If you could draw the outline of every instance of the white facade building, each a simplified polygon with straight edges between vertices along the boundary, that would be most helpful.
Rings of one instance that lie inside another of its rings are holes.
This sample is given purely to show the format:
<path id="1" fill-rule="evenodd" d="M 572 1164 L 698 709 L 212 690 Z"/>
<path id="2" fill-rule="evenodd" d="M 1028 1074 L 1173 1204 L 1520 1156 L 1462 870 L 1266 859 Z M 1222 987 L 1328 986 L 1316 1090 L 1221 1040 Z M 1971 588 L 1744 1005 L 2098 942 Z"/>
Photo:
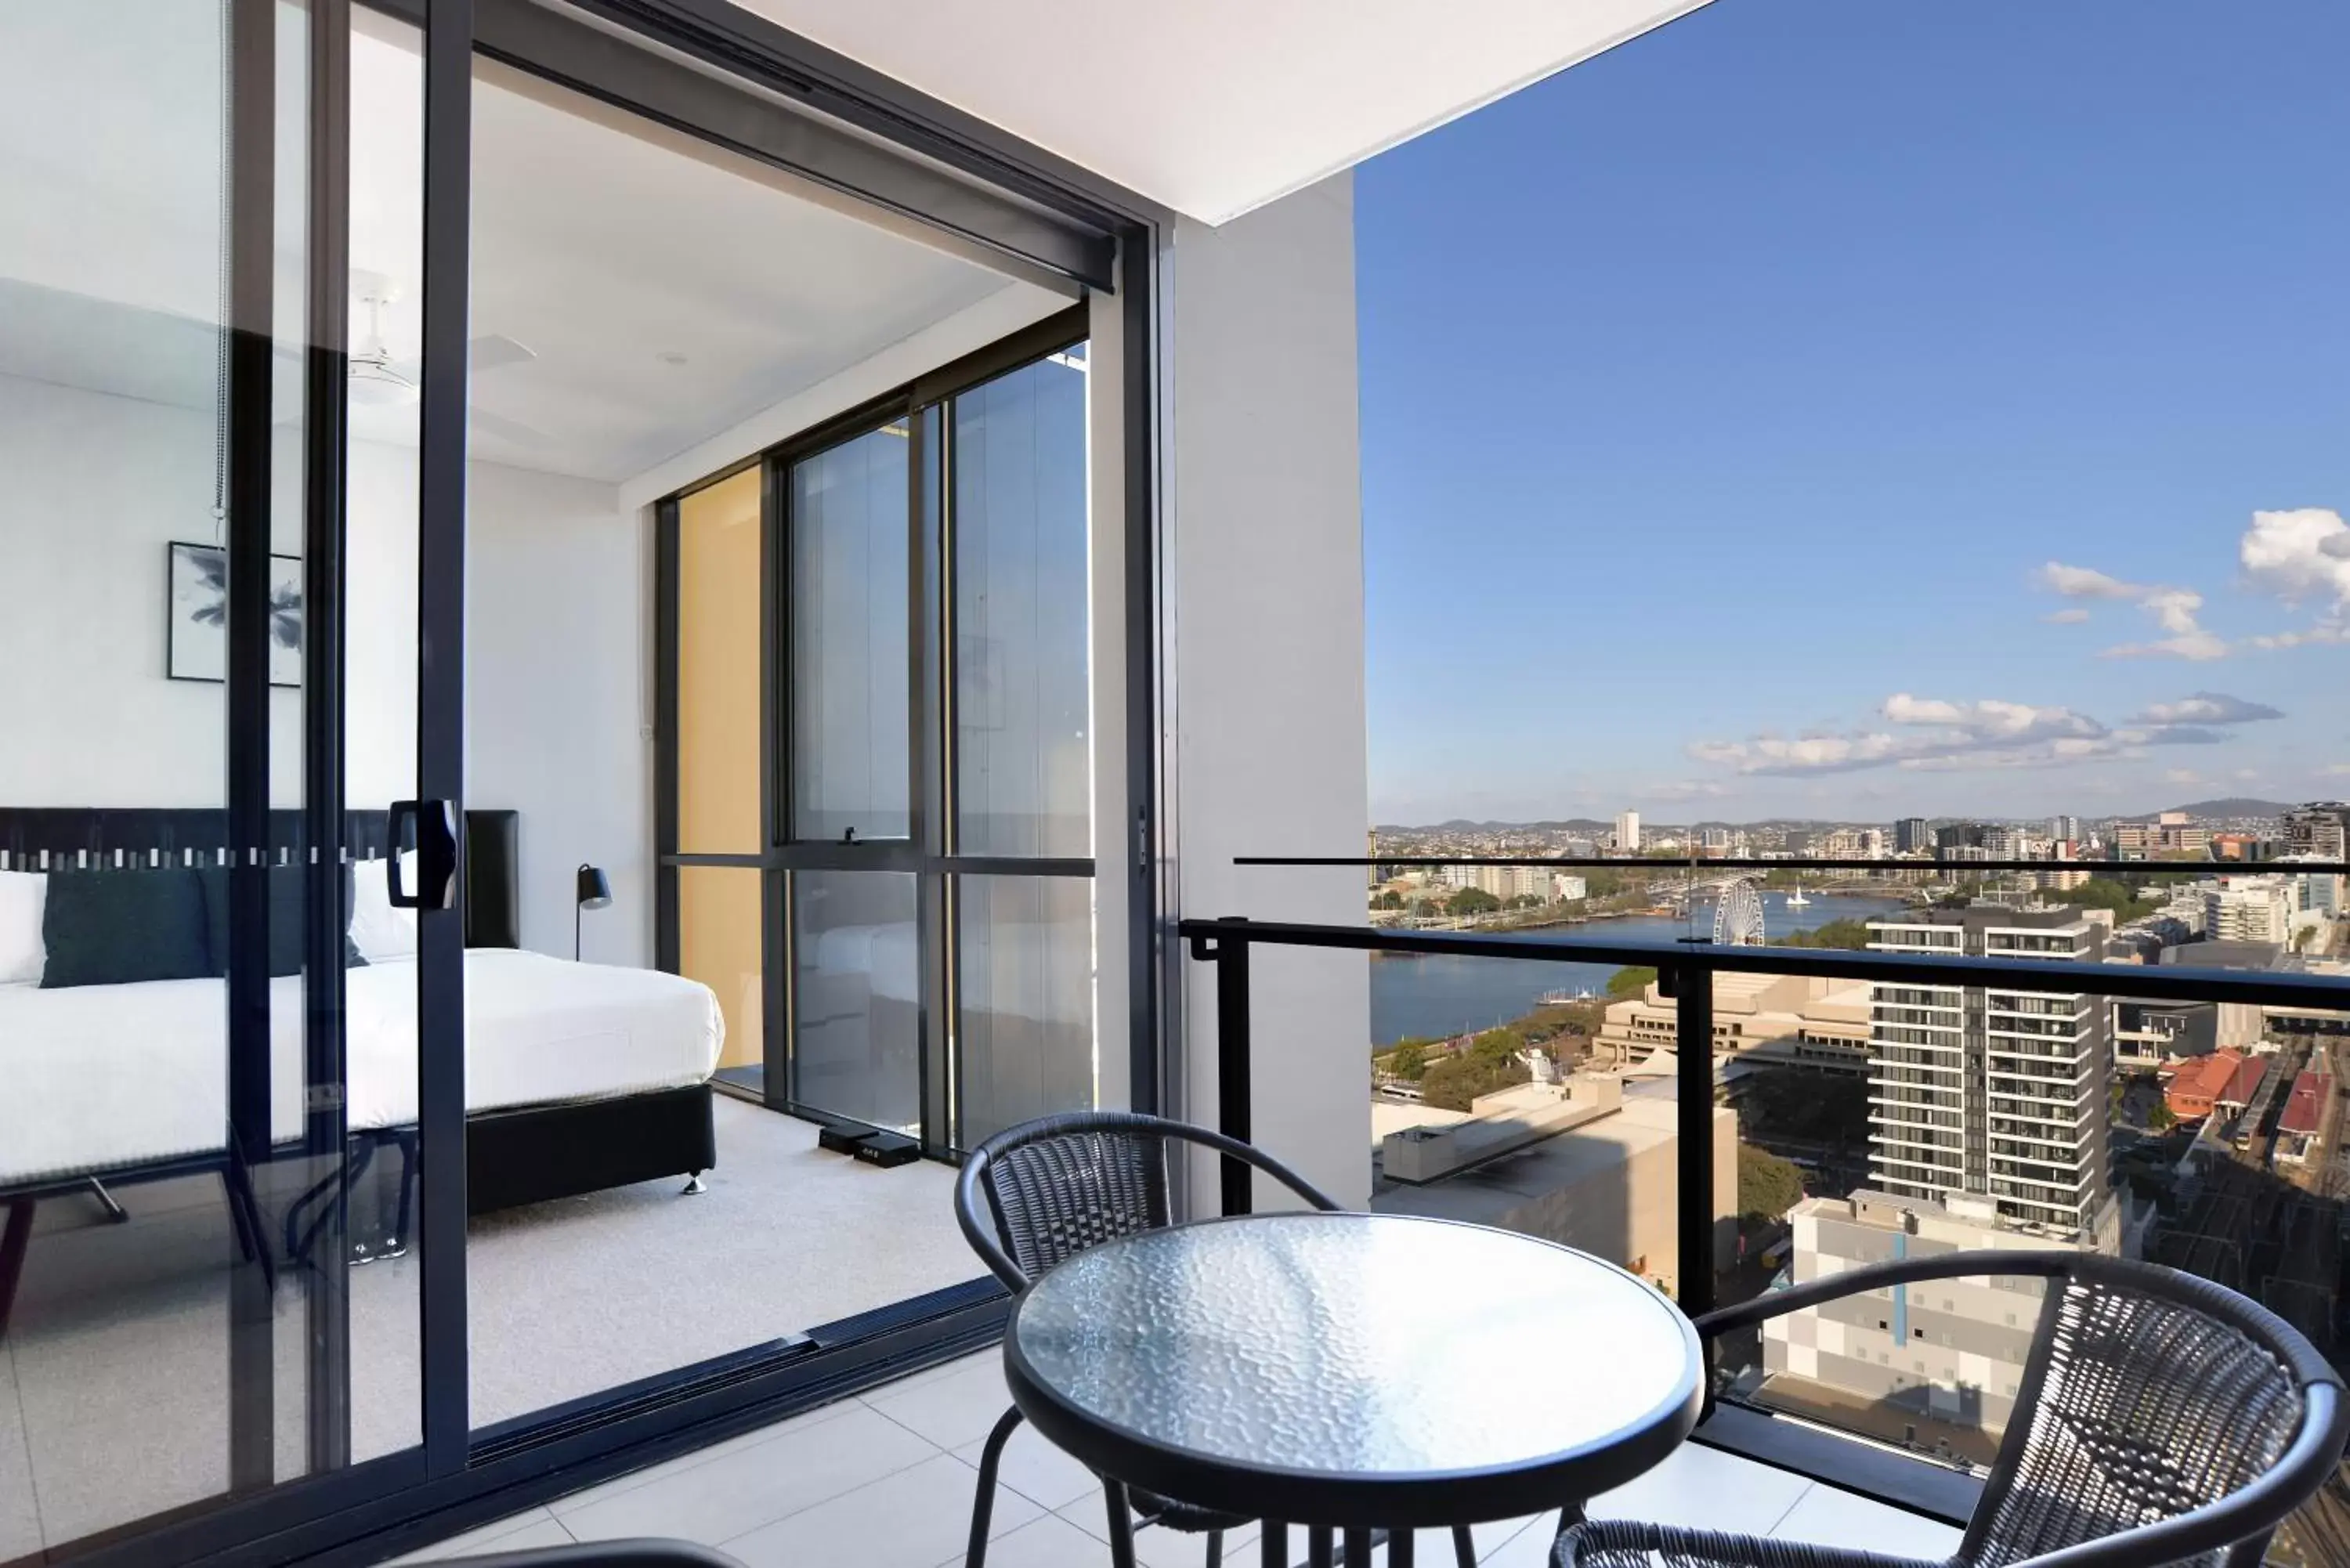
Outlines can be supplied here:
<path id="1" fill-rule="evenodd" d="M 2223 877 L 2203 885 L 2206 935 L 2216 940 L 2288 942 L 2302 902 L 2294 878 L 2273 875 Z"/>
<path id="2" fill-rule="evenodd" d="M 2096 997 L 1968 988 L 1881 985 L 1872 987 L 1872 1184 L 1890 1193 L 1935 1201 L 1955 1193 L 1988 1198 L 1995 1213 L 2012 1222 L 2070 1233 L 2090 1228 L 2109 1198 L 2106 1116 L 2111 1057 L 2109 1010 Z M 1874 951 L 2099 962 L 2106 947 L 2107 924 L 2070 910 L 2026 910 L 1979 904 L 1962 909 L 1918 911 L 1869 923 Z"/>
<path id="3" fill-rule="evenodd" d="M 1614 846 L 1618 853 L 1637 853 L 1641 847 L 1640 816 L 1637 811 L 1627 811 L 1618 814 L 1615 820 Z"/>

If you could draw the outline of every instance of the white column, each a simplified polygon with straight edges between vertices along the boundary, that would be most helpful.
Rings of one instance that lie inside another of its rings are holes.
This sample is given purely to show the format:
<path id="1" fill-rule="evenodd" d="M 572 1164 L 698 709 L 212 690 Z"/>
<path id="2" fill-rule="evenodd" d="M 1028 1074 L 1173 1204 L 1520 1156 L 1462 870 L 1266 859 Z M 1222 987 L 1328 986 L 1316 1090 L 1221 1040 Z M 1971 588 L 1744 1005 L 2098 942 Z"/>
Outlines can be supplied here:
<path id="1" fill-rule="evenodd" d="M 1166 255 L 1163 386 L 1167 398 L 1163 565 L 1170 584 L 1165 699 L 1175 742 L 1169 768 L 1176 904 L 1183 915 L 1345 923 L 1367 919 L 1360 868 L 1236 870 L 1235 855 L 1363 856 L 1367 834 L 1362 570 L 1351 176 L 1342 174 L 1219 228 L 1182 222 Z M 1360 954 L 1260 949 L 1253 970 L 1253 1139 L 1350 1206 L 1366 1203 L 1369 1189 L 1367 961 Z M 1183 961 L 1180 1115 L 1212 1124 L 1217 1102 L 1215 987 L 1209 966 Z M 1259 1203 L 1272 1207 L 1277 1197 L 1260 1183 Z"/>

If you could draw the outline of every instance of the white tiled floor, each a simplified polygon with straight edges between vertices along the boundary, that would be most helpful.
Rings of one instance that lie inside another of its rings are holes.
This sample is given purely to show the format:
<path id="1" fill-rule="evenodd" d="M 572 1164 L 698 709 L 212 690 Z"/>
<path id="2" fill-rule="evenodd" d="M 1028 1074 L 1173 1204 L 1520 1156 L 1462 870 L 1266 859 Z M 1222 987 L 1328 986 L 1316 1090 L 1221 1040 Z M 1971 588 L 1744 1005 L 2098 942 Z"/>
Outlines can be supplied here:
<path id="1" fill-rule="evenodd" d="M 619 1536 L 675 1536 L 718 1547 L 751 1568 L 856 1563 L 862 1568 L 959 1568 L 983 1440 L 1007 1404 L 998 1353 L 992 1350 L 537 1507 L 400 1559 L 407 1563 Z M 1960 1532 L 1868 1500 L 1693 1445 L 1636 1481 L 1592 1501 L 1590 1512 L 1936 1557 L 1954 1551 Z M 991 1528 L 990 1568 L 1107 1568 L 1106 1524 L 1098 1483 L 1083 1467 L 1024 1428 L 1007 1449 Z M 1478 1527 L 1476 1547 L 1487 1568 L 1544 1568 L 1555 1522 L 1550 1515 Z M 1142 1568 L 1203 1568 L 1205 1538 L 1146 1528 L 1136 1539 Z M 1443 1532 L 1424 1532 L 1416 1548 L 1422 1568 L 1451 1568 L 1452 1549 Z M 1225 1560 L 1236 1568 L 1254 1568 L 1254 1527 L 1230 1535 Z"/>

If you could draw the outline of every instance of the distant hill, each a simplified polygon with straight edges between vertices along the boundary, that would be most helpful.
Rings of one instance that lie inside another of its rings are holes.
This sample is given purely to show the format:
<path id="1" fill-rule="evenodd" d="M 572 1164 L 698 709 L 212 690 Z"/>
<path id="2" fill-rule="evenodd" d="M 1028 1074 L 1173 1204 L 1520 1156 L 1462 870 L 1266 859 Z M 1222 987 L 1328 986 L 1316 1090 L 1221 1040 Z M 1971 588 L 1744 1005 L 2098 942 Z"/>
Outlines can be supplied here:
<path id="1" fill-rule="evenodd" d="M 2227 797 L 2193 803 L 2167 809 L 2197 817 L 2210 818 L 2241 818 L 2281 815 L 2296 808 L 2293 804 L 2246 797 Z"/>

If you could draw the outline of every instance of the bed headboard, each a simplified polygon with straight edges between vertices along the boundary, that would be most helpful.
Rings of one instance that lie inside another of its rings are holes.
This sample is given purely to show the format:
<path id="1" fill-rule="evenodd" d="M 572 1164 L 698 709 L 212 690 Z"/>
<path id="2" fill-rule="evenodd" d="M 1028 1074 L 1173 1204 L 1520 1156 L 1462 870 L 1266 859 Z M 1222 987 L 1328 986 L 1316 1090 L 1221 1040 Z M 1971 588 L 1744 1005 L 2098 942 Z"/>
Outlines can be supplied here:
<path id="1" fill-rule="evenodd" d="M 54 868 L 224 864 L 232 859 L 224 811 L 215 808 L 0 807 L 0 870 L 36 871 Z M 462 898 L 467 947 L 519 947 L 518 814 L 511 810 L 468 810 L 465 814 L 464 884 Z M 390 850 L 388 811 L 352 810 L 346 815 L 346 846 L 352 861 L 380 858 Z M 267 844 L 259 846 L 269 864 L 291 864 L 301 846 L 302 812 L 285 810 L 270 812 Z"/>

